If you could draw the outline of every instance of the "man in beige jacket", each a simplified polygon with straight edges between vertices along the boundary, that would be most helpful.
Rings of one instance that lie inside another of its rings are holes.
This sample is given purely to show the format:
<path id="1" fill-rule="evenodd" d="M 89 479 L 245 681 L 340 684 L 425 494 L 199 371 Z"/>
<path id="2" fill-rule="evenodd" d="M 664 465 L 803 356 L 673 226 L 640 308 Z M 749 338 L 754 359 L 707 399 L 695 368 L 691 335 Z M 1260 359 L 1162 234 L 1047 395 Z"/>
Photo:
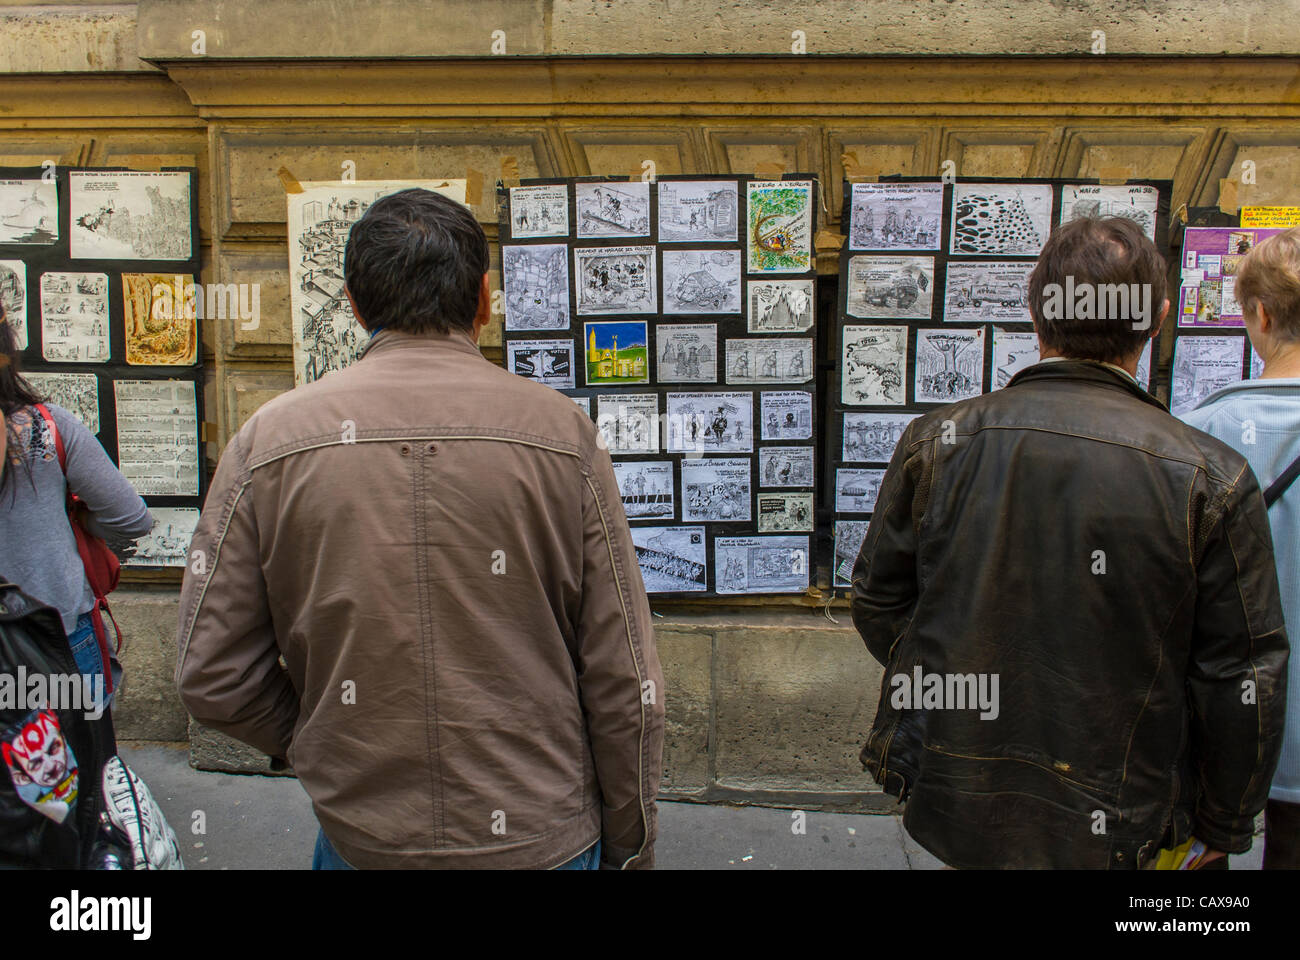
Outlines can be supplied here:
<path id="1" fill-rule="evenodd" d="M 315 866 L 379 868 L 644 868 L 652 866 L 663 734 L 663 682 L 644 589 L 610 461 L 592 421 L 561 393 L 507 373 L 482 357 L 475 343 L 490 314 L 487 239 L 467 208 L 426 190 L 406 190 L 377 201 L 350 230 L 344 278 L 355 316 L 373 335 L 359 362 L 266 403 L 231 440 L 219 464 L 194 538 L 182 592 L 177 680 L 182 700 L 196 720 L 292 764 L 321 822 Z"/>

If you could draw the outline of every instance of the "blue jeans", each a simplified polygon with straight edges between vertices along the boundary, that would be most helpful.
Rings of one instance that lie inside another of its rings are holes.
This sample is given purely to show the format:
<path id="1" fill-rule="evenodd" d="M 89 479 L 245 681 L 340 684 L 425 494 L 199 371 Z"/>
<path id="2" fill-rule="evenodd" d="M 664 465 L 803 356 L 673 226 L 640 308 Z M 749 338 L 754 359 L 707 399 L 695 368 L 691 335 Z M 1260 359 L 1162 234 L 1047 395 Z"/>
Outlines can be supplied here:
<path id="1" fill-rule="evenodd" d="M 312 870 L 350 870 L 354 868 L 339 855 L 322 830 L 319 830 L 313 857 Z M 601 845 L 599 839 L 592 847 L 570 860 L 553 869 L 560 870 L 595 870 L 599 867 Z"/>
<path id="2" fill-rule="evenodd" d="M 79 618 L 73 632 L 67 637 L 78 671 L 93 682 L 95 677 L 101 677 L 104 672 L 103 656 L 94 630 L 93 621 L 89 614 L 83 614 Z M 115 663 L 111 663 L 114 692 L 116 691 L 121 674 L 120 668 Z M 113 695 L 106 695 L 104 707 L 111 706 Z M 98 693 L 100 688 L 92 686 L 92 692 Z M 102 689 L 106 692 L 107 682 Z"/>

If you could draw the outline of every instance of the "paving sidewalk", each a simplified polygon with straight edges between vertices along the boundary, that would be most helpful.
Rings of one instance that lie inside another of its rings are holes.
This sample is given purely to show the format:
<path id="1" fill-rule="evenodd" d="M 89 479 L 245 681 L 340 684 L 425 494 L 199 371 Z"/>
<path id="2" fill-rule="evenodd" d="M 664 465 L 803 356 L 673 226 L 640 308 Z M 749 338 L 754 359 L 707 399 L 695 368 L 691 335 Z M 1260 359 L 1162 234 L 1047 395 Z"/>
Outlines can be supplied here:
<path id="1" fill-rule="evenodd" d="M 148 784 L 180 839 L 188 869 L 304 869 L 310 866 L 317 826 L 308 798 L 295 778 L 200 772 L 189 767 L 187 746 L 121 743 L 121 753 Z M 805 833 L 795 834 L 793 811 L 761 807 L 734 807 L 662 801 L 659 806 L 660 838 L 655 848 L 658 869 L 833 869 L 876 870 L 938 869 L 943 865 L 909 838 L 897 816 L 806 812 Z M 1232 858 L 1232 869 L 1258 869 L 1263 845 L 1258 839 L 1250 854 Z M 206 833 L 196 836 L 191 830 L 198 811 L 206 821 Z"/>

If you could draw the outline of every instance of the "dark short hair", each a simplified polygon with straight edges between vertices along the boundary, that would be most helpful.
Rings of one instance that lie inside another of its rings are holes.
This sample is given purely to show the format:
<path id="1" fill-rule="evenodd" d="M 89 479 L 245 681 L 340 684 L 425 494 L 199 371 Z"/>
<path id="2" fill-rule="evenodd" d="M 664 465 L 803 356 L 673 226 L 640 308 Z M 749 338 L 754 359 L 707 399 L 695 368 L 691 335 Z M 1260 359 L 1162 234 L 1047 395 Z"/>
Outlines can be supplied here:
<path id="1" fill-rule="evenodd" d="M 1141 349 L 1153 331 L 1166 296 L 1166 264 L 1157 249 L 1135 220 L 1123 217 L 1081 218 L 1057 227 L 1047 241 L 1029 280 L 1029 305 L 1036 329 L 1044 344 L 1068 357 L 1111 362 L 1128 358 Z M 1078 290 L 1090 284 L 1100 300 L 1100 291 L 1114 285 L 1150 285 L 1150 326 L 1134 329 L 1135 317 L 1130 310 L 1103 317 L 1072 318 L 1044 316 L 1045 291 L 1053 285 Z"/>
<path id="2" fill-rule="evenodd" d="M 350 229 L 344 260 L 345 283 L 366 326 L 417 333 L 472 329 L 479 301 L 481 279 L 489 267 L 488 244 L 484 232 L 467 206 L 425 189 L 406 189 L 376 200 Z"/>

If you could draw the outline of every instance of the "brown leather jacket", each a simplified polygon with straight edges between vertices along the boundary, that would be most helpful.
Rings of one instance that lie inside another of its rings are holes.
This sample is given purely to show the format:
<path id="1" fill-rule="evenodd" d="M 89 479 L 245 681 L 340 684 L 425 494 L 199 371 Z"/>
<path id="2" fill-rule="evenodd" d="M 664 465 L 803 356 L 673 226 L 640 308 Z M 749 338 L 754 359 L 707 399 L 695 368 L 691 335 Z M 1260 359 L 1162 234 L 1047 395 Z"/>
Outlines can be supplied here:
<path id="1" fill-rule="evenodd" d="M 644 589 L 608 454 L 592 422 L 570 398 L 512 375 L 485 360 L 467 335 L 427 336 L 380 332 L 357 364 L 274 399 L 257 412 L 230 442 L 218 466 L 192 546 L 182 593 L 177 680 L 183 702 L 198 721 L 291 762 L 327 835 L 342 856 L 356 867 L 469 868 L 548 868 L 565 862 L 601 839 L 604 866 L 652 867 L 663 734 L 663 682 Z"/>
<path id="2" fill-rule="evenodd" d="M 1018 373 L 1004 390 L 929 413 L 910 423 L 894 452 L 853 577 L 853 620 L 873 656 L 886 666 L 878 713 L 861 759 L 886 791 L 907 799 L 904 825 L 920 844 L 953 867 L 1134 868 L 1191 833 L 1214 848 L 1235 853 L 1250 849 L 1254 817 L 1264 806 L 1283 735 L 1288 653 L 1268 519 L 1255 477 L 1242 457 L 1223 443 L 1177 420 L 1121 371 L 1088 361 L 1043 362 Z M 971 708 L 979 678 L 998 680 L 996 709 Z M 953 698 L 940 698 L 930 675 L 941 677 Z"/>

